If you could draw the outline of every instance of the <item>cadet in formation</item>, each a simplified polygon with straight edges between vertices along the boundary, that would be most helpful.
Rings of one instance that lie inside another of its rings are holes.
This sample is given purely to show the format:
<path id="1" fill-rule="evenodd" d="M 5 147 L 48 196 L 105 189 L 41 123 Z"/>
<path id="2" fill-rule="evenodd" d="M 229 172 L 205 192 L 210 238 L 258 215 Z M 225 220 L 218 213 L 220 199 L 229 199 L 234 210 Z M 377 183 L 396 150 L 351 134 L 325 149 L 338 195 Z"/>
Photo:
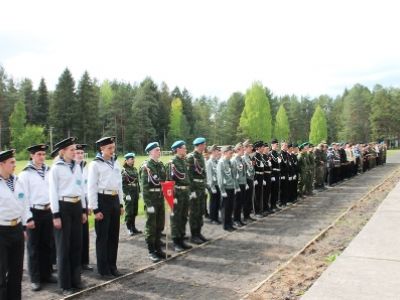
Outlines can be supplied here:
<path id="1" fill-rule="evenodd" d="M 207 182 L 205 161 L 203 155 L 203 153 L 206 148 L 206 139 L 202 137 L 198 137 L 193 141 L 194 151 L 187 156 L 188 172 L 191 189 L 189 215 L 189 221 L 191 233 L 191 242 L 198 244 L 208 241 L 201 232 L 203 225 L 203 217 L 205 213 L 204 209 L 207 195 Z"/>
<path id="2" fill-rule="evenodd" d="M 162 193 L 161 182 L 166 180 L 166 174 L 164 166 L 160 159 L 161 153 L 159 145 L 157 142 L 152 142 L 146 146 L 145 150 L 149 155 L 149 157 L 141 166 L 139 173 L 143 196 L 146 214 L 145 237 L 149 253 L 149 259 L 153 262 L 157 262 L 168 257 L 166 254 L 161 248 L 161 235 L 164 228 L 165 218 L 165 213 L 164 198 Z"/>
<path id="3" fill-rule="evenodd" d="M 174 189 L 174 202 L 173 211 L 171 214 L 171 232 L 174 248 L 175 251 L 180 252 L 193 248 L 184 242 L 186 227 L 188 216 L 190 190 L 190 183 L 185 159 L 186 157 L 186 142 L 179 140 L 172 143 L 171 150 L 176 154 L 167 165 L 167 180 L 171 180 L 175 182 Z"/>
<path id="4" fill-rule="evenodd" d="M 125 160 L 123 165 L 122 174 L 122 184 L 124 196 L 125 210 L 125 222 L 129 235 L 131 236 L 142 233 L 142 231 L 138 230 L 135 223 L 138 212 L 138 207 L 140 188 L 138 171 L 135 166 L 135 153 L 128 153 L 124 155 Z"/>
<path id="5" fill-rule="evenodd" d="M 102 279 L 108 279 L 121 276 L 116 264 L 117 260 L 120 225 L 120 216 L 124 213 L 123 204 L 123 198 L 121 168 L 115 156 L 115 137 L 104 137 L 96 141 L 96 147 L 99 152 L 89 166 L 88 179 L 88 188 L 89 208 L 93 210 L 95 218 L 96 244 L 97 270 Z"/>
<path id="6" fill-rule="evenodd" d="M 54 238 L 53 231 L 53 218 L 50 206 L 49 193 L 49 169 L 45 164 L 47 145 L 43 144 L 39 144 L 26 148 L 30 154 L 30 159 L 27 165 L 22 171 L 19 176 L 19 180 L 25 192 L 27 204 L 30 208 L 27 212 L 27 222 L 33 222 L 34 228 L 26 230 L 28 237 L 27 241 L 28 263 L 29 274 L 31 281 L 31 287 L 32 291 L 39 291 L 41 288 L 41 282 L 57 283 L 57 279 L 52 274 L 52 263 L 51 259 L 52 251 L 52 243 Z"/>
<path id="7" fill-rule="evenodd" d="M 0 299 L 9 300 L 21 300 L 21 285 L 23 270 L 24 248 L 24 232 L 23 225 L 30 229 L 35 228 L 33 219 L 26 223 L 26 215 L 27 207 L 24 191 L 18 179 L 14 174 L 16 164 L 15 149 L 0 151 L 0 237 Z"/>
<path id="8" fill-rule="evenodd" d="M 246 165 L 243 160 L 244 149 L 242 143 L 238 143 L 234 148 L 235 153 L 231 161 L 232 167 L 235 173 L 235 180 L 236 178 L 238 188 L 236 190 L 236 194 L 234 198 L 233 213 L 233 221 L 235 226 L 241 227 L 247 224 L 242 221 L 242 214 L 245 202 L 246 196 L 246 191 L 250 188 L 247 184 L 246 175 Z"/>
<path id="9" fill-rule="evenodd" d="M 255 170 L 254 165 L 252 160 L 253 150 L 253 145 L 247 139 L 243 144 L 244 150 L 243 161 L 246 166 L 246 184 L 247 182 L 246 191 L 245 202 L 243 208 L 244 222 L 249 222 L 255 220 L 250 215 L 253 208 L 254 188 L 254 180 Z"/>
<path id="10" fill-rule="evenodd" d="M 70 137 L 56 144 L 52 155 L 58 153 L 58 156 L 53 164 L 49 174 L 49 194 L 55 232 L 55 236 L 57 255 L 58 280 L 59 286 L 63 291 L 64 296 L 70 295 L 74 293 L 74 289 L 79 289 L 83 287 L 81 281 L 81 264 L 82 242 L 82 224 L 87 221 L 86 210 L 86 204 L 84 200 L 85 194 L 83 186 L 83 176 L 79 166 L 75 162 L 76 138 Z"/>
<path id="11" fill-rule="evenodd" d="M 219 219 L 220 201 L 221 194 L 218 186 L 217 175 L 217 167 L 218 161 L 221 155 L 220 147 L 215 145 L 211 145 L 209 150 L 210 156 L 206 163 L 207 185 L 210 195 L 209 207 L 211 224 L 221 224 Z"/>

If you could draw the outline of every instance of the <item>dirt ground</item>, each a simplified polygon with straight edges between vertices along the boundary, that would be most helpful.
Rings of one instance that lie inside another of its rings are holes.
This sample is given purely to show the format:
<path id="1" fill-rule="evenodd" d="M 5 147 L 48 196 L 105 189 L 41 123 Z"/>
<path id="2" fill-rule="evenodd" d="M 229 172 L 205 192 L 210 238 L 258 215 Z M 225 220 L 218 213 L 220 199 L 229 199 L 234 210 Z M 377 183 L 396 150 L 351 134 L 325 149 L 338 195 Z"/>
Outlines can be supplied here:
<path id="1" fill-rule="evenodd" d="M 354 237 L 358 234 L 374 213 L 380 204 L 394 187 L 400 179 L 400 170 L 393 177 L 389 179 L 381 186 L 370 193 L 360 201 L 319 238 L 311 244 L 299 255 L 295 258 L 285 267 L 274 275 L 257 290 L 249 295 L 248 299 L 256 300 L 263 299 L 279 299 L 292 300 L 299 299 L 311 286 L 336 258 L 347 247 Z"/>
<path id="2" fill-rule="evenodd" d="M 121 229 L 118 260 L 118 268 L 127 276 L 94 290 L 77 296 L 82 299 L 223 299 L 237 299 L 245 296 L 280 266 L 285 263 L 301 250 L 304 246 L 345 211 L 396 169 L 399 165 L 389 164 L 356 177 L 337 186 L 302 200 L 280 212 L 252 223 L 232 233 L 227 233 L 219 226 L 205 222 L 204 235 L 212 240 L 208 244 L 197 247 L 183 255 L 176 256 L 166 262 L 154 265 L 148 259 L 143 235 L 129 237 L 121 224 Z M 319 274 L 312 270 L 316 268 L 323 270 L 327 257 L 331 259 L 346 246 L 338 239 L 339 234 L 331 243 L 335 247 L 325 246 L 326 252 L 321 254 L 322 262 L 311 263 L 315 249 L 307 250 L 308 256 L 288 273 L 273 281 L 280 286 L 271 289 L 286 289 L 287 293 L 268 294 L 264 287 L 250 296 L 256 299 L 284 299 L 288 297 L 299 297 Z M 42 291 L 34 293 L 29 290 L 29 279 L 24 271 L 23 299 L 59 299 L 61 296 L 55 284 L 46 285 Z M 89 288 L 103 283 L 94 272 L 84 272 L 82 276 L 84 284 Z M 94 244 L 94 235 L 92 231 L 91 246 L 91 262 L 95 263 Z M 144 218 L 139 218 L 138 227 L 143 230 Z M 356 233 L 348 237 L 347 244 Z M 354 220 L 347 225 L 352 228 Z M 385 191 L 379 196 L 384 199 Z M 360 217 L 365 211 L 359 211 Z M 350 229 L 342 228 L 343 232 Z M 360 225 L 365 222 L 360 219 Z M 375 210 L 371 207 L 371 214 Z"/>

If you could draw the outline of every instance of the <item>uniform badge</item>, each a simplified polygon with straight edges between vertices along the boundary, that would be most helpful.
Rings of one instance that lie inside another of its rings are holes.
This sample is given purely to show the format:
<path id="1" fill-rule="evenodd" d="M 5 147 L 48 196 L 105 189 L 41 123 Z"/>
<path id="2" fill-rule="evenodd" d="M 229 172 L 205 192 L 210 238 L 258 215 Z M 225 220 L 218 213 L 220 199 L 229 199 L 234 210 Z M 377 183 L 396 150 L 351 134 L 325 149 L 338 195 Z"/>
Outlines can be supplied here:
<path id="1" fill-rule="evenodd" d="M 24 192 L 23 194 L 22 192 L 18 194 L 18 199 L 23 199 L 24 197 Z"/>
<path id="2" fill-rule="evenodd" d="M 81 184 L 81 180 L 77 179 L 79 180 L 76 180 L 76 183 L 79 187 Z"/>

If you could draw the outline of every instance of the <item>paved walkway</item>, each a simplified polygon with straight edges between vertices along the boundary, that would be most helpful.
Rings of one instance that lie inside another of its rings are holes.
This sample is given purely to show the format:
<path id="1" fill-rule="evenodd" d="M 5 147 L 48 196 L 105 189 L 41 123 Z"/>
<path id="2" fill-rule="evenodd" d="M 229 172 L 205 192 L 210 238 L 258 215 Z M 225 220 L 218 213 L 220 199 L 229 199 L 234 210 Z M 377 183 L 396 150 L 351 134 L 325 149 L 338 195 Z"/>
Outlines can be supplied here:
<path id="1" fill-rule="evenodd" d="M 306 293 L 302 298 L 303 300 L 346 299 L 352 300 L 357 299 L 375 299 L 400 299 L 400 182 L 387 196 L 371 219 L 343 253 L 339 256 Z"/>

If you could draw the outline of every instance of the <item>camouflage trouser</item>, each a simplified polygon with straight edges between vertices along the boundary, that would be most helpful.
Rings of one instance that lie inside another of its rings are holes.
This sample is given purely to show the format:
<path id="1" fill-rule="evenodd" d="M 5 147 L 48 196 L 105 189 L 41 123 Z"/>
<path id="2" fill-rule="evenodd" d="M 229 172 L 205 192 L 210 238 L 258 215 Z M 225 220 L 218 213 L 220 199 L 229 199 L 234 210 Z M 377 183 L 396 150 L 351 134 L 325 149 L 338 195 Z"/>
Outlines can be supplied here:
<path id="1" fill-rule="evenodd" d="M 125 223 L 129 226 L 135 225 L 135 217 L 137 216 L 138 212 L 138 205 L 139 195 L 137 191 L 136 190 L 124 195 L 125 211 Z M 130 196 L 130 200 L 127 199 L 128 194 Z"/>
<path id="2" fill-rule="evenodd" d="M 311 194 L 313 190 L 314 175 L 313 170 L 308 170 L 305 177 L 305 190 L 306 194 Z"/>
<path id="3" fill-rule="evenodd" d="M 304 172 L 299 173 L 298 186 L 298 194 L 300 197 L 304 195 L 305 191 L 305 189 L 307 173 L 303 171 Z"/>
<path id="4" fill-rule="evenodd" d="M 315 187 L 322 187 L 324 186 L 325 172 L 325 167 L 323 166 L 317 166 L 315 172 Z"/>
<path id="5" fill-rule="evenodd" d="M 191 191 L 196 193 L 196 197 L 191 199 L 190 198 L 189 213 L 189 222 L 192 236 L 193 235 L 194 236 L 199 234 L 203 225 L 203 216 L 205 212 L 205 206 L 206 196 L 205 187 L 201 187 L 203 188 L 196 188 Z"/>
<path id="6" fill-rule="evenodd" d="M 149 249 L 160 249 L 160 244 L 161 234 L 164 228 L 165 220 L 165 213 L 164 200 L 162 195 L 157 194 L 157 198 L 145 201 L 148 205 L 144 208 L 146 209 L 146 214 L 147 218 L 145 226 L 145 239 L 148 245 Z M 148 212 L 150 206 L 154 208 L 154 212 Z M 142 196 L 146 199 L 146 193 Z"/>
<path id="7" fill-rule="evenodd" d="M 179 239 L 184 238 L 185 234 L 186 225 L 188 217 L 189 203 L 189 189 L 183 190 L 175 189 L 175 194 L 173 214 L 172 213 L 170 218 L 171 222 L 171 234 L 173 239 Z"/>

